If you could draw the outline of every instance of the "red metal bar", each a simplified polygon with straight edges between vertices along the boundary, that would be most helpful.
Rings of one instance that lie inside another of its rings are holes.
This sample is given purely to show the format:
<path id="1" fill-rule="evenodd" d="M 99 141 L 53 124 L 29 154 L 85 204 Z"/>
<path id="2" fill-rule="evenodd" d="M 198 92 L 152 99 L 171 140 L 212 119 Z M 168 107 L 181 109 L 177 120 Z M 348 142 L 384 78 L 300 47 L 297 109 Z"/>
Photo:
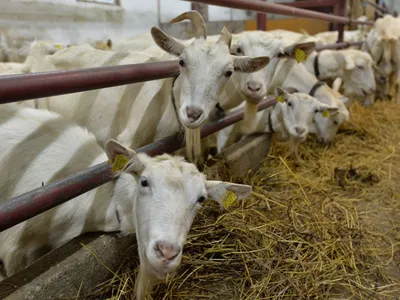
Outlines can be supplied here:
<path id="1" fill-rule="evenodd" d="M 79 92 L 122 85 L 165 78 L 172 77 L 179 73 L 179 66 L 176 60 L 172 61 L 158 62 L 102 67 L 91 68 L 68 71 L 60 71 L 20 75 L 1 76 L 0 80 L 0 104 L 59 95 Z"/>
<path id="2" fill-rule="evenodd" d="M 364 42 L 365 41 L 361 41 L 357 42 L 345 42 L 333 44 L 324 45 L 322 46 L 318 46 L 316 47 L 316 51 L 320 51 L 330 49 L 343 49 L 347 48 L 351 46 L 361 46 Z"/>
<path id="3" fill-rule="evenodd" d="M 346 16 L 347 7 L 346 6 L 346 0 L 338 0 L 338 15 Z M 338 38 L 337 43 L 339 43 L 343 42 L 344 38 L 344 24 L 337 24 L 338 30 Z"/>
<path id="4" fill-rule="evenodd" d="M 5 203 L 0 206 L 0 232 L 18 224 L 82 194 L 112 180 L 112 174 L 110 165 L 104 162 L 54 183 L 48 185 L 31 191 L 16 197 Z M 178 133 L 159 141 L 137 149 L 136 152 L 145 152 L 152 156 L 158 155 L 167 152 L 173 152 L 183 147 L 184 145 L 183 135 Z M 243 119 L 243 109 L 217 121 L 204 125 L 201 131 L 201 137 L 203 138 Z M 274 98 L 268 98 L 260 103 L 258 110 L 262 110 L 275 104 Z"/>
<path id="5" fill-rule="evenodd" d="M 334 6 L 337 0 L 310 0 L 312 1 L 308 1 L 288 2 L 275 2 L 275 4 L 277 4 L 294 7 L 303 8 L 310 8 L 323 7 Z"/>
<path id="6" fill-rule="evenodd" d="M 257 13 L 256 17 L 257 29 L 258 30 L 266 31 L 267 30 L 266 21 L 267 23 L 267 18 L 265 13 Z M 261 1 L 265 1 L 263 0 L 258 0 Z"/>
<path id="7" fill-rule="evenodd" d="M 256 0 L 182 0 L 189 2 L 198 2 L 213 5 L 232 8 L 240 9 L 249 10 L 266 13 L 272 13 L 284 15 L 288 15 L 298 17 L 302 17 L 327 21 L 345 24 L 350 24 L 350 19 L 346 17 L 332 15 L 298 8 L 281 5 L 273 3 L 267 3 Z M 373 22 L 365 22 L 357 20 L 351 20 L 351 24 L 360 24 L 373 25 Z"/>

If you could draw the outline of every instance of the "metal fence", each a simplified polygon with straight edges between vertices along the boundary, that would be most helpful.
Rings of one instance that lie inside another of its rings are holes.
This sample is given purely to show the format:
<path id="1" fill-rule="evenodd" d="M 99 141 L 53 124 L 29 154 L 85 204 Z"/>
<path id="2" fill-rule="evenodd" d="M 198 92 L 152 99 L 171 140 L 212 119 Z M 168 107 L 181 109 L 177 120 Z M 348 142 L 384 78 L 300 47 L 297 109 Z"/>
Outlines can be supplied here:
<path id="1" fill-rule="evenodd" d="M 179 66 L 177 61 L 162 62 L 106 67 L 83 69 L 72 71 L 61 71 L 21 75 L 4 76 L 0 78 L 0 104 L 85 91 L 171 77 L 179 73 Z M 112 180 L 111 166 L 105 162 L 53 183 L 36 189 L 13 198 L 0 206 L 0 232 L 50 209 L 101 185 Z M 357 23 L 344 17 L 308 11 L 303 9 L 291 8 L 284 5 L 263 3 L 259 1 L 229 0 L 202 0 L 198 2 L 257 11 L 268 12 L 299 16 L 305 16 L 345 24 L 350 22 Z M 178 133 L 138 149 L 137 152 L 145 152 L 152 156 L 167 152 L 171 153 L 183 147 L 185 141 Z M 201 138 L 205 137 L 243 119 L 243 109 L 218 121 L 204 125 L 201 130 Z M 328 49 L 340 49 L 361 44 L 362 42 L 342 43 L 318 47 L 317 51 Z M 266 109 L 276 103 L 273 98 L 268 98 L 259 105 L 258 110 Z M 360 22 L 365 25 L 371 22 Z"/>

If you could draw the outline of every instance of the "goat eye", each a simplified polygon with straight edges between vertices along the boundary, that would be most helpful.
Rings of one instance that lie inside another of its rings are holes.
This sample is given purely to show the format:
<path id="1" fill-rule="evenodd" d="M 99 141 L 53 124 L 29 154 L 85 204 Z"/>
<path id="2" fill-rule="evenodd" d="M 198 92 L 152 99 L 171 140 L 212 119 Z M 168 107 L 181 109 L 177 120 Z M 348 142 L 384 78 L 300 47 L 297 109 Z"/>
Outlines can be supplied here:
<path id="1" fill-rule="evenodd" d="M 148 180 L 145 178 L 141 178 L 140 182 L 142 187 L 148 187 L 149 183 L 148 185 Z"/>
<path id="2" fill-rule="evenodd" d="M 292 107 L 292 103 L 290 102 L 289 102 L 286 104 L 290 107 Z"/>
<path id="3" fill-rule="evenodd" d="M 228 78 L 234 73 L 232 71 L 226 71 L 224 75 L 226 75 L 224 76 Z"/>
<path id="4" fill-rule="evenodd" d="M 363 70 L 364 68 L 364 66 L 357 66 L 357 68 Z"/>
<path id="5" fill-rule="evenodd" d="M 338 122 L 336 121 L 332 122 L 335 124 L 333 125 L 338 125 Z"/>
<path id="6" fill-rule="evenodd" d="M 316 108 L 314 112 L 317 113 L 320 111 L 317 109 Z"/>
<path id="7" fill-rule="evenodd" d="M 185 65 L 185 63 L 182 58 L 181 60 L 180 58 L 179 63 L 181 67 L 184 67 Z"/>
<path id="8" fill-rule="evenodd" d="M 242 50 L 239 46 L 236 51 L 238 54 L 242 53 Z"/>
<path id="9" fill-rule="evenodd" d="M 200 196 L 197 201 L 197 202 L 201 204 L 202 203 L 207 199 L 203 196 Z"/>

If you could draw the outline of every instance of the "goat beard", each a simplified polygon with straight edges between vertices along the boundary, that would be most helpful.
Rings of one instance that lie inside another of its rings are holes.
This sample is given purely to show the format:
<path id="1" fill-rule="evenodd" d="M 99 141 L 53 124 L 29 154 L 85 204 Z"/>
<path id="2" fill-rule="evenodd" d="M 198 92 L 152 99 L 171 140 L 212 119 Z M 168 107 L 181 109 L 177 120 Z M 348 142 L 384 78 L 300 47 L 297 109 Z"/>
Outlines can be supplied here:
<path id="1" fill-rule="evenodd" d="M 201 147 L 201 128 L 192 129 L 186 128 L 185 129 L 185 135 L 186 153 L 188 160 L 193 163 L 200 163 L 203 161 Z"/>

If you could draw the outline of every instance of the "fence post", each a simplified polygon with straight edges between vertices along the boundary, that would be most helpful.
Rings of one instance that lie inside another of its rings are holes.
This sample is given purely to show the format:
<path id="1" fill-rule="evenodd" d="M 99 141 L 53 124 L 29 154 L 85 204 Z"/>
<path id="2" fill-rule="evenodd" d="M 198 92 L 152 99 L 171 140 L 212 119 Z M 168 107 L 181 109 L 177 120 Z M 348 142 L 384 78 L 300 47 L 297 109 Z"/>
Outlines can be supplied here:
<path id="1" fill-rule="evenodd" d="M 257 30 L 259 30 L 266 31 L 267 29 L 266 20 L 267 22 L 267 14 L 265 13 L 258 13 L 256 14 Z M 265 0 L 259 0 L 262 1 L 264 1 Z"/>
<path id="2" fill-rule="evenodd" d="M 338 3 L 336 7 L 336 12 L 335 14 L 339 16 L 343 16 L 346 17 L 347 8 L 346 3 L 348 1 L 344 0 L 338 0 Z M 343 42 L 344 34 L 344 30 L 345 24 L 337 24 L 338 36 L 337 44 Z"/>
<path id="3" fill-rule="evenodd" d="M 205 22 L 209 21 L 208 20 L 208 6 L 207 4 L 197 3 L 193 3 L 192 1 L 191 8 L 191 9 L 199 12 L 202 16 Z"/>

